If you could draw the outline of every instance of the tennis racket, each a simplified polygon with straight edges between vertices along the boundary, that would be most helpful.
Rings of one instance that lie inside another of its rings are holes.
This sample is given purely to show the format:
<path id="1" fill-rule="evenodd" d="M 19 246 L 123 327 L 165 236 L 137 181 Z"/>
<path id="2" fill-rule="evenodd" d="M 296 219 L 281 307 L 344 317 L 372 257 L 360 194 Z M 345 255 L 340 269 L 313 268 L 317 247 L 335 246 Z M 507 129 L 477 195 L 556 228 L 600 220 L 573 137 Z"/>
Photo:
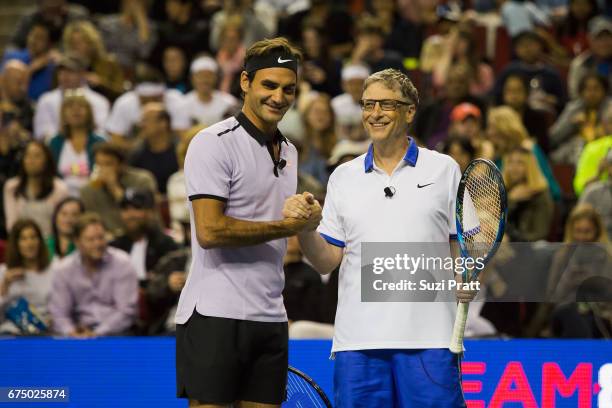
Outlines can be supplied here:
<path id="1" fill-rule="evenodd" d="M 485 265 L 493 256 L 497 250 L 504 234 L 507 210 L 507 203 L 506 192 L 501 173 L 494 163 L 485 159 L 476 159 L 471 162 L 463 173 L 459 185 L 456 201 L 456 219 L 457 237 L 462 258 L 481 259 L 481 265 Z M 459 303 L 451 340 L 450 351 L 458 354 L 462 352 L 464 333 L 468 312 L 469 303 Z M 476 281 L 483 268 L 469 270 L 465 267 L 462 274 L 463 282 Z"/>
<path id="2" fill-rule="evenodd" d="M 286 394 L 286 400 L 282 405 L 283 408 L 332 408 L 330 401 L 321 388 L 307 375 L 293 367 L 289 366 L 288 371 Z"/>

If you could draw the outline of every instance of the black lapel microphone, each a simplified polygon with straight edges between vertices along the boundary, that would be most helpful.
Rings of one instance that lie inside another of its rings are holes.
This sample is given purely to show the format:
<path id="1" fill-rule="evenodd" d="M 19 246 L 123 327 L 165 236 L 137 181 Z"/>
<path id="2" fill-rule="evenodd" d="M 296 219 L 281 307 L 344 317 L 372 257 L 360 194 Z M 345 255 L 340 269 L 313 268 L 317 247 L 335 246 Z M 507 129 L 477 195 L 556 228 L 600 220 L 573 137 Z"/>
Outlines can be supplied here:
<path id="1" fill-rule="evenodd" d="M 286 160 L 281 158 L 277 163 L 278 169 L 281 170 L 285 167 L 287 163 Z"/>
<path id="2" fill-rule="evenodd" d="M 396 191 L 396 190 L 393 186 L 389 186 L 384 188 L 385 197 L 388 198 L 392 198 L 394 195 Z"/>

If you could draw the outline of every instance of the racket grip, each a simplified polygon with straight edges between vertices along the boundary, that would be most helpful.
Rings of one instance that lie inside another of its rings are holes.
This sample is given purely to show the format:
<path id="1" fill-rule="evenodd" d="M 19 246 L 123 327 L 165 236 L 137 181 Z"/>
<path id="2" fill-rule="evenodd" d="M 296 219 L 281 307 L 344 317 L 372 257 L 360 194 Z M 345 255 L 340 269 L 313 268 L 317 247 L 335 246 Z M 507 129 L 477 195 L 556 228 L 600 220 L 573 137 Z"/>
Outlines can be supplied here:
<path id="1" fill-rule="evenodd" d="M 463 343 L 465 328 L 466 323 L 468 314 L 469 303 L 459 303 L 458 307 L 452 335 L 450 347 L 450 351 L 456 354 L 459 354 L 463 352 Z"/>

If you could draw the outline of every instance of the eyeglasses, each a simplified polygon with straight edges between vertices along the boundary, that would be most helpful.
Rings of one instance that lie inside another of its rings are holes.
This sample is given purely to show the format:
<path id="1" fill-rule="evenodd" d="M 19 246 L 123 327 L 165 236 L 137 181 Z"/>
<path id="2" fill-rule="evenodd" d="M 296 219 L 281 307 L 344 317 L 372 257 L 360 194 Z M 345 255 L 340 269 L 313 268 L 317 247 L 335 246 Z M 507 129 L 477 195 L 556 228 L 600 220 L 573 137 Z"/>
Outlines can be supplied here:
<path id="1" fill-rule="evenodd" d="M 412 105 L 414 104 L 398 100 L 388 99 L 379 100 L 369 99 L 364 99 L 360 101 L 361 110 L 368 111 L 374 111 L 376 103 L 379 103 L 380 107 L 383 111 L 394 111 L 401 105 Z"/>

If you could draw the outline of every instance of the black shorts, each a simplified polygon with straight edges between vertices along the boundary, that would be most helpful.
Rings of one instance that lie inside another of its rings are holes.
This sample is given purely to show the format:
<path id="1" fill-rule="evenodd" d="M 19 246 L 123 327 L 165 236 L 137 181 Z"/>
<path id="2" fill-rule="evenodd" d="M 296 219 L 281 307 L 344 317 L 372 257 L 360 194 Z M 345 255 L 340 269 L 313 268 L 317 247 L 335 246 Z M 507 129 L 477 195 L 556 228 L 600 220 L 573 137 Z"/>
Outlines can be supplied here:
<path id="1" fill-rule="evenodd" d="M 177 396 L 210 404 L 229 404 L 239 400 L 270 404 L 281 404 L 285 397 L 288 363 L 288 322 L 259 322 L 204 316 L 195 311 L 185 324 L 177 325 L 176 342 Z"/>

